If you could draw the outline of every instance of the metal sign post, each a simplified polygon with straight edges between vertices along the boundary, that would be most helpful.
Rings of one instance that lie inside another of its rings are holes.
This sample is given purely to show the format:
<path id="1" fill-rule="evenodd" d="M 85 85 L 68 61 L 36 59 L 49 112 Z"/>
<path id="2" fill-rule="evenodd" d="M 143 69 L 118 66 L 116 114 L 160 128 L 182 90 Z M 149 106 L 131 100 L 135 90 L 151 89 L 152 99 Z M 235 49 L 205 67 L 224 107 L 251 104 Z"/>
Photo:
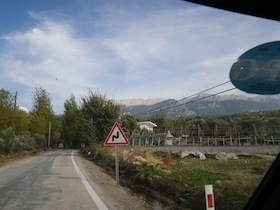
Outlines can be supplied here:
<path id="1" fill-rule="evenodd" d="M 119 185 L 119 165 L 118 150 L 118 145 L 115 145 L 115 169 L 116 183 L 118 187 Z"/>

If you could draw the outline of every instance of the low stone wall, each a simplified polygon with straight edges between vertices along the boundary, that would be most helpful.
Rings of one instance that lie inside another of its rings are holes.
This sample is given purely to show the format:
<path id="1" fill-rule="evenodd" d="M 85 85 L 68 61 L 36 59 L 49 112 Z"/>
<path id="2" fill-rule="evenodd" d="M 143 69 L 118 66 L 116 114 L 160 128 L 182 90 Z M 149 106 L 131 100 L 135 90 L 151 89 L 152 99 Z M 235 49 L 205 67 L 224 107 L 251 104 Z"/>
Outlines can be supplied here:
<path id="1" fill-rule="evenodd" d="M 238 154 L 247 153 L 251 154 L 252 153 L 279 153 L 280 151 L 280 145 L 264 145 L 260 146 L 155 146 L 157 147 L 149 146 L 145 146 L 147 147 L 141 146 L 126 146 L 126 148 L 132 149 L 136 152 L 145 151 L 154 152 L 158 151 L 169 152 L 176 153 L 174 152 L 189 151 L 199 151 L 205 153 L 210 153 L 208 154 L 223 152 L 230 153 L 234 153 Z"/>

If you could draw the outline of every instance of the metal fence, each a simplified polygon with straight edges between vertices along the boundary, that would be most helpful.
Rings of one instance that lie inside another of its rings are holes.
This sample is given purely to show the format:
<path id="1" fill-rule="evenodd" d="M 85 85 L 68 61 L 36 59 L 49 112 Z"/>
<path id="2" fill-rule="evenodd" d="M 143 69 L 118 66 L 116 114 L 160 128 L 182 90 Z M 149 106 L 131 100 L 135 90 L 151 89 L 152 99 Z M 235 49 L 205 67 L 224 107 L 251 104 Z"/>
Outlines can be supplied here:
<path id="1" fill-rule="evenodd" d="M 255 131 L 249 132 L 239 131 L 234 134 L 229 132 L 224 132 L 223 136 L 218 135 L 218 132 L 215 133 L 214 131 L 212 135 L 205 135 L 206 132 L 200 131 L 194 132 L 194 129 L 184 130 L 184 132 L 180 129 L 170 129 L 166 128 L 165 130 L 157 130 L 153 132 L 144 131 L 136 130 L 131 133 L 125 129 L 124 130 L 126 135 L 129 139 L 131 145 L 134 146 L 191 146 L 231 146 L 254 145 L 280 145 L 280 135 L 277 135 L 277 133 L 259 133 L 259 134 Z M 238 135 L 244 133 L 246 135 Z"/>

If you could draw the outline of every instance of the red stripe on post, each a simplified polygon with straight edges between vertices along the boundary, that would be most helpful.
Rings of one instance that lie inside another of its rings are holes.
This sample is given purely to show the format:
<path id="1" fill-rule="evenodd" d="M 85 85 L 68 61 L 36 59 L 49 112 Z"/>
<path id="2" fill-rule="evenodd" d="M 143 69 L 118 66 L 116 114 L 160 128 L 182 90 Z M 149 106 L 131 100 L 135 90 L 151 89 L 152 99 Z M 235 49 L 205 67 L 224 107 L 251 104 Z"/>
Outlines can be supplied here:
<path id="1" fill-rule="evenodd" d="M 213 202 L 213 195 L 211 194 L 207 194 L 208 206 L 208 208 L 213 208 L 214 207 Z"/>

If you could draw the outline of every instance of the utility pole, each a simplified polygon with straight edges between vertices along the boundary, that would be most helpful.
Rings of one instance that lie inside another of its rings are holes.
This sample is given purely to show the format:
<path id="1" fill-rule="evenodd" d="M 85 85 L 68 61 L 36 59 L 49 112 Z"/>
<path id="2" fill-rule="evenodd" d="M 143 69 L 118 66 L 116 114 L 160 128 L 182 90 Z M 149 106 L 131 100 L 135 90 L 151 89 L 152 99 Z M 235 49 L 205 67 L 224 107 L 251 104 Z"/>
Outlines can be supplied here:
<path id="1" fill-rule="evenodd" d="M 16 117 L 16 112 L 17 98 L 17 91 L 15 94 L 14 108 L 13 111 L 13 123 L 12 127 L 13 137 L 14 139 L 15 133 L 15 123 L 16 119 L 15 121 Z"/>
<path id="2" fill-rule="evenodd" d="M 15 98 L 13 112 L 13 117 L 12 132 L 12 141 L 11 152 L 13 152 L 14 146 L 15 133 L 15 129 L 16 115 L 17 98 L 17 91 L 15 94 Z"/>
<path id="3" fill-rule="evenodd" d="M 51 121 L 49 121 L 49 127 L 48 140 L 48 150 L 50 147 L 50 142 L 51 128 Z"/>

